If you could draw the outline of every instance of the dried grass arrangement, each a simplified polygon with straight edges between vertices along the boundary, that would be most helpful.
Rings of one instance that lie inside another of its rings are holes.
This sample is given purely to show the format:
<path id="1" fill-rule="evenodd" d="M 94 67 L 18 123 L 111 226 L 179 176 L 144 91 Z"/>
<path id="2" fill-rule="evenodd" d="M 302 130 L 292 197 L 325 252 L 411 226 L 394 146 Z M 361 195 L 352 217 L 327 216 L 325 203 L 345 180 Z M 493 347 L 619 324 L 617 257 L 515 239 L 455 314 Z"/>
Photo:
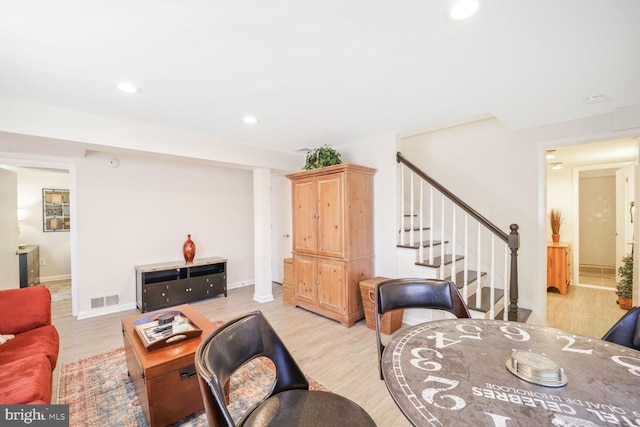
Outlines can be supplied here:
<path id="1" fill-rule="evenodd" d="M 550 224 L 552 232 L 552 234 L 560 234 L 560 227 L 563 220 L 561 212 L 559 209 L 552 209 L 550 213 Z"/>

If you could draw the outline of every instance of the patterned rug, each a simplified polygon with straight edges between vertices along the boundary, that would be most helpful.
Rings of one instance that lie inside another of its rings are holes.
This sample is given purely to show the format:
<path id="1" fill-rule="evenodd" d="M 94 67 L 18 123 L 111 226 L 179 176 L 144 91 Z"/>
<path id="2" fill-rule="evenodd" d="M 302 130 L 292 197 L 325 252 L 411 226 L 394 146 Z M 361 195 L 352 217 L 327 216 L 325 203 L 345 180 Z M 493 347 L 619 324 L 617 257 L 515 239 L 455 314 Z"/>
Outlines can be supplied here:
<path id="1" fill-rule="evenodd" d="M 41 283 L 50 290 L 51 294 L 52 302 L 57 302 L 71 300 L 71 279 L 63 280 L 48 282 Z"/>
<path id="2" fill-rule="evenodd" d="M 135 390 L 132 380 L 128 377 L 124 349 L 122 347 L 111 351 L 61 365 L 59 383 L 58 404 L 69 404 L 70 420 L 70 427 L 83 426 L 96 426 L 147 427 L 148 423 Z M 264 397 L 270 389 L 275 377 L 275 370 L 271 361 L 265 358 L 258 358 L 246 365 L 233 375 L 230 386 L 230 403 L 229 408 L 234 420 L 238 420 L 247 409 Z M 173 424 L 174 427 L 207 426 L 206 415 L 200 411 Z M 308 378 L 311 389 L 328 390 L 312 378 Z"/>

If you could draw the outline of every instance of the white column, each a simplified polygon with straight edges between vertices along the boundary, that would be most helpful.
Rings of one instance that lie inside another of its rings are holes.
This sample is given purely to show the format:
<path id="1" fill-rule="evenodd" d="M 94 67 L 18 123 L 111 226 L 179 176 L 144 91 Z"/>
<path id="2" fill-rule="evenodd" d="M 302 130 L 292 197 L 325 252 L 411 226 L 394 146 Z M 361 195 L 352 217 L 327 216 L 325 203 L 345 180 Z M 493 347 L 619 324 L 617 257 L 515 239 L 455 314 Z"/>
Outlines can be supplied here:
<path id="1" fill-rule="evenodd" d="M 254 295 L 254 300 L 258 302 L 267 302 L 273 300 L 272 286 L 271 249 L 271 211 L 270 170 L 265 168 L 257 168 L 253 170 L 254 208 L 254 270 L 255 274 Z"/>

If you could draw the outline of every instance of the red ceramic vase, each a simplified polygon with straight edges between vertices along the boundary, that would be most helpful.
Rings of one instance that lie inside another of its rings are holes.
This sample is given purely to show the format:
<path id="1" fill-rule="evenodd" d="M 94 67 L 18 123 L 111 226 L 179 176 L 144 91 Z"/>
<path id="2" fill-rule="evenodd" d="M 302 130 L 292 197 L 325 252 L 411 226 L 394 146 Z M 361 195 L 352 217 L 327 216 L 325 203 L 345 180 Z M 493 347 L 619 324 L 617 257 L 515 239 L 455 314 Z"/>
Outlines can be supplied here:
<path id="1" fill-rule="evenodd" d="M 191 236 L 189 233 L 187 241 L 184 243 L 183 248 L 183 252 L 184 258 L 187 263 L 191 263 L 193 260 L 195 256 L 196 251 L 196 247 L 195 243 L 191 240 Z"/>

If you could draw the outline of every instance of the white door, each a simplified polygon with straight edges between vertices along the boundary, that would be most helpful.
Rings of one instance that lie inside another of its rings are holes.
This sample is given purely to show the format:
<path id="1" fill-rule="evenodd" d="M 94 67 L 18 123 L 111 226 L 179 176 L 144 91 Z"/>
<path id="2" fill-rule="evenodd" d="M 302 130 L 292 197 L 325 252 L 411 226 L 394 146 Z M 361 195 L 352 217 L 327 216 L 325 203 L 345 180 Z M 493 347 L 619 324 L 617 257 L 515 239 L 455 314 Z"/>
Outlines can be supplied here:
<path id="1" fill-rule="evenodd" d="M 633 180 L 633 168 L 630 166 L 619 168 L 616 172 L 616 184 L 617 204 L 618 208 L 616 216 L 616 273 L 622 262 L 622 257 L 631 252 L 632 248 L 633 234 L 633 227 L 631 205 L 633 198 L 634 185 Z"/>
<path id="2" fill-rule="evenodd" d="M 271 181 L 272 213 L 272 275 L 275 282 L 282 283 L 284 274 L 284 258 L 291 257 L 292 244 L 291 233 L 292 228 L 291 211 L 291 183 L 285 176 L 273 176 Z"/>
<path id="3" fill-rule="evenodd" d="M 580 172 L 579 193 L 579 261 L 580 267 L 603 268 L 613 269 L 616 264 L 616 217 L 617 208 L 616 201 L 616 185 L 615 170 L 610 168 Z"/>
<path id="4" fill-rule="evenodd" d="M 19 259 L 17 254 L 18 242 L 17 193 L 17 174 L 0 167 L 0 197 L 2 201 L 0 204 L 0 289 L 19 288 Z"/>

